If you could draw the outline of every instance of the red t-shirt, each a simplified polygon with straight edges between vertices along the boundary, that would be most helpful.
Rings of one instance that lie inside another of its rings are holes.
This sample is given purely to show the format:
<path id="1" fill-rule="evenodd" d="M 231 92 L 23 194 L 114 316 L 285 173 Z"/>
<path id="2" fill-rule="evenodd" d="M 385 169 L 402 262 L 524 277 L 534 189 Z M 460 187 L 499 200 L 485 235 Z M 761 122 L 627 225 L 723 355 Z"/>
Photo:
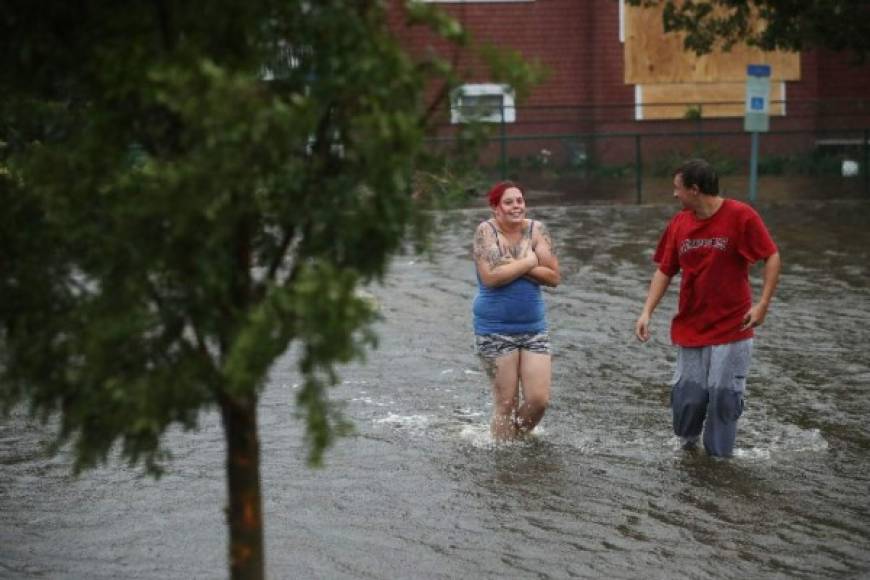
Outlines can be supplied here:
<path id="1" fill-rule="evenodd" d="M 665 275 L 672 277 L 682 270 L 678 311 L 672 322 L 671 337 L 674 344 L 686 347 L 696 347 L 728 343 L 752 337 L 754 333 L 752 329 L 740 330 L 743 318 L 753 304 L 749 279 L 749 265 L 761 259 L 765 259 L 778 251 L 758 213 L 751 206 L 735 200 L 725 199 L 719 210 L 710 218 L 700 219 L 690 210 L 684 210 L 674 216 L 661 237 L 653 259 Z"/>

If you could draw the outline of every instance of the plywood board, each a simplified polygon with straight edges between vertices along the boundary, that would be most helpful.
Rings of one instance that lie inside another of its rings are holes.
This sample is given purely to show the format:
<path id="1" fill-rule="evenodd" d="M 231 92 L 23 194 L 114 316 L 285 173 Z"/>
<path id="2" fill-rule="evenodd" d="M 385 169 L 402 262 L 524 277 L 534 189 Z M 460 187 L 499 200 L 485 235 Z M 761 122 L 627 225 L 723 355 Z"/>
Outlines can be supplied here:
<path id="1" fill-rule="evenodd" d="M 636 93 L 637 98 L 636 109 L 640 118 L 646 120 L 685 119 L 690 110 L 698 110 L 703 118 L 740 117 L 744 116 L 746 87 L 744 82 L 738 83 L 690 83 L 646 84 L 640 85 Z M 785 114 L 785 85 L 780 82 L 772 82 L 771 87 L 770 116 L 781 116 Z"/>
<path id="2" fill-rule="evenodd" d="M 745 82 L 747 64 L 770 64 L 772 81 L 789 81 L 800 80 L 800 57 L 798 53 L 776 52 L 766 52 L 743 45 L 736 45 L 728 52 L 717 51 L 704 56 L 697 56 L 683 47 L 683 35 L 678 33 L 664 33 L 662 21 L 662 7 L 643 8 L 625 5 L 625 42 L 624 46 L 625 80 L 626 84 L 637 84 L 691 82 Z"/>

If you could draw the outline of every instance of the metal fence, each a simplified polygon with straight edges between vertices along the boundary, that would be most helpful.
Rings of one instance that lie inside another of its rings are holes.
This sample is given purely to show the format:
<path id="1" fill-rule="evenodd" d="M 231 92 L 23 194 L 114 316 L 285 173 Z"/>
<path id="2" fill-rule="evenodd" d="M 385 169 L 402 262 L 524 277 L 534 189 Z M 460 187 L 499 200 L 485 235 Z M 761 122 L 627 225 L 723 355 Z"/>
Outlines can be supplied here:
<path id="1" fill-rule="evenodd" d="M 670 200 L 673 169 L 687 157 L 704 157 L 720 172 L 722 192 L 732 197 L 746 198 L 749 190 L 751 135 L 742 129 L 742 119 L 706 119 L 702 117 L 644 123 L 613 114 L 594 124 L 613 130 L 578 131 L 591 117 L 602 115 L 600 108 L 585 115 L 567 114 L 568 108 L 528 110 L 518 109 L 515 123 L 492 123 L 481 126 L 477 149 L 456 147 L 457 126 L 443 125 L 441 134 L 429 143 L 447 154 L 448 164 L 469 179 L 469 189 L 480 189 L 498 179 L 513 179 L 531 190 L 577 202 L 652 203 Z M 830 103 L 815 103 L 809 113 L 771 119 L 771 131 L 760 134 L 758 164 L 758 200 L 870 198 L 870 106 L 835 109 Z"/>

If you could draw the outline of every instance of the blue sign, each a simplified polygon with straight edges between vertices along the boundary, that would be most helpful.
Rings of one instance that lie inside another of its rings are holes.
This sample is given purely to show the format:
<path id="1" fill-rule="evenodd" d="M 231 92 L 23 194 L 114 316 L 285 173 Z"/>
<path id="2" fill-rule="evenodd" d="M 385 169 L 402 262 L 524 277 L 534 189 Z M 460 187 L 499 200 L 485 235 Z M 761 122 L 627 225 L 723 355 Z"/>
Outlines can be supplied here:
<path id="1" fill-rule="evenodd" d="M 764 64 L 752 64 L 747 66 L 746 93 L 744 125 L 745 130 L 751 132 L 763 132 L 769 130 L 769 101 L 771 74 L 771 66 Z"/>
<path id="2" fill-rule="evenodd" d="M 747 66 L 747 75 L 754 77 L 771 77 L 771 65 L 753 65 L 751 64 Z"/>

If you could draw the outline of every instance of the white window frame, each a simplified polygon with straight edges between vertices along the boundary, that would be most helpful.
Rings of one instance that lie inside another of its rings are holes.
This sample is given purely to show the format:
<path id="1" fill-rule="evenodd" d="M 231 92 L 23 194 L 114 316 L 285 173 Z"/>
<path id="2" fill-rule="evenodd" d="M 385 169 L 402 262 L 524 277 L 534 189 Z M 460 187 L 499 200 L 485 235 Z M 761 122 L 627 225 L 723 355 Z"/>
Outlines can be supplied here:
<path id="1" fill-rule="evenodd" d="M 619 0 L 619 39 L 620 43 L 625 44 L 625 0 Z"/>
<path id="2" fill-rule="evenodd" d="M 515 98 L 513 89 L 509 85 L 490 83 L 480 83 L 476 84 L 466 84 L 454 90 L 451 96 L 451 124 L 467 123 L 471 121 L 499 123 L 514 123 L 516 119 Z M 503 120 L 501 112 L 485 115 L 479 117 L 469 118 L 464 115 L 459 104 L 462 96 L 493 96 L 495 95 L 502 96 L 502 111 L 504 115 Z"/>

